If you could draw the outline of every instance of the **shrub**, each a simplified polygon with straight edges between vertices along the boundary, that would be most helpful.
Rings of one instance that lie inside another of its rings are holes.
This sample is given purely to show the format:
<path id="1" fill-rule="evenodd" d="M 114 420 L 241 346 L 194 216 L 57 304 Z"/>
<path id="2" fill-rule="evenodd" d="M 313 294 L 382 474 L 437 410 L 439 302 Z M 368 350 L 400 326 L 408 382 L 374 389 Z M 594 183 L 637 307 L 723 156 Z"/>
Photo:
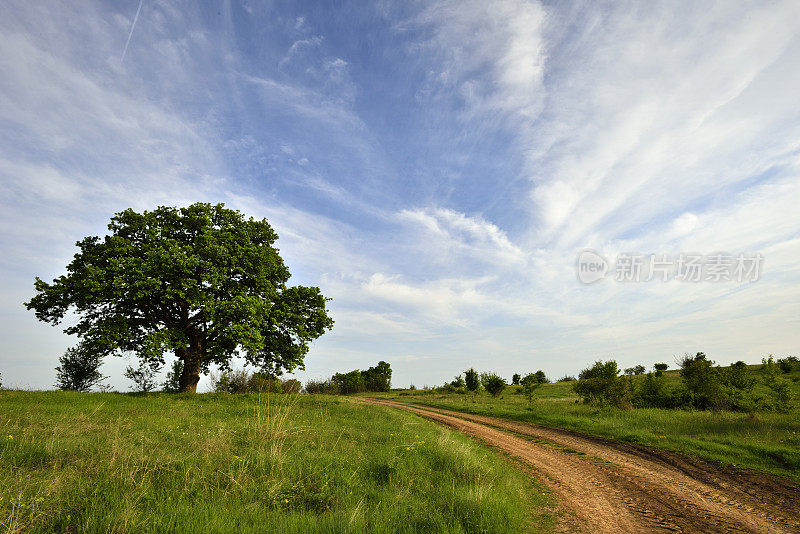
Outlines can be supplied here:
<path id="1" fill-rule="evenodd" d="M 364 371 L 358 369 L 345 373 L 336 373 L 329 380 L 323 381 L 312 380 L 307 383 L 305 389 L 306 393 L 348 394 L 359 393 L 367 391 L 385 392 L 390 391 L 392 370 L 389 363 L 381 360 L 377 365 Z M 299 391 L 299 381 L 295 390 Z M 416 389 L 412 384 L 411 389 Z M 283 384 L 285 390 L 286 382 Z"/>
<path id="2" fill-rule="evenodd" d="M 465 389 L 462 387 L 460 388 L 455 386 L 451 383 L 445 383 L 444 385 L 436 389 L 437 392 L 446 394 L 451 393 L 464 393 Z"/>
<path id="3" fill-rule="evenodd" d="M 769 355 L 768 358 L 762 358 L 762 365 L 760 371 L 769 378 L 777 375 L 779 370 L 777 365 L 774 360 L 772 355 Z"/>
<path id="4" fill-rule="evenodd" d="M 521 381 L 522 387 L 522 391 L 528 400 L 529 408 L 532 408 L 533 400 L 535 392 L 543 383 L 537 375 L 536 373 L 528 373 Z"/>
<path id="5" fill-rule="evenodd" d="M 557 382 L 562 383 L 568 382 L 572 382 L 576 381 L 576 377 L 569 375 L 565 375 L 563 376 L 557 380 Z"/>
<path id="6" fill-rule="evenodd" d="M 456 376 L 454 380 L 450 382 L 450 386 L 451 385 L 455 388 L 465 388 L 465 382 L 462 376 L 460 374 Z"/>
<path id="7" fill-rule="evenodd" d="M 766 383 L 773 395 L 775 402 L 775 410 L 783 412 L 787 412 L 790 407 L 792 397 L 790 387 L 790 381 L 780 377 L 776 377 Z"/>
<path id="8" fill-rule="evenodd" d="M 714 362 L 707 359 L 705 353 L 699 352 L 693 358 L 686 353 L 682 360 L 680 373 L 686 387 L 689 397 L 689 401 L 692 406 L 699 409 L 717 409 L 727 407 L 721 389 L 722 384 L 719 370 L 713 367 Z"/>
<path id="9" fill-rule="evenodd" d="M 507 386 L 506 380 L 495 373 L 483 373 L 481 376 L 481 383 L 486 390 L 494 397 L 498 397 Z"/>
<path id="10" fill-rule="evenodd" d="M 465 384 L 467 390 L 473 393 L 473 398 L 477 391 L 480 386 L 480 381 L 478 373 L 473 367 L 464 372 L 465 378 Z"/>
<path id="11" fill-rule="evenodd" d="M 619 370 L 614 359 L 607 362 L 597 361 L 594 365 L 581 371 L 578 380 L 573 387 L 574 391 L 587 403 L 600 404 L 608 403 L 620 407 L 627 406 L 630 401 L 630 384 L 619 376 Z"/>
<path id="12" fill-rule="evenodd" d="M 147 393 L 156 388 L 156 375 L 160 367 L 159 362 L 155 362 L 149 363 L 141 359 L 137 368 L 128 365 L 123 375 L 135 384 L 131 387 L 132 391 Z"/>
<path id="13" fill-rule="evenodd" d="M 645 366 L 641 365 L 637 365 L 631 368 L 627 368 L 623 371 L 625 375 L 642 375 L 644 374 L 646 370 Z"/>
<path id="14" fill-rule="evenodd" d="M 84 392 L 97 385 L 107 378 L 99 372 L 102 361 L 102 357 L 96 352 L 90 349 L 86 345 L 80 344 L 73 348 L 69 348 L 59 360 L 60 364 L 56 369 L 56 387 L 62 390 L 68 390 Z"/>
<path id="15" fill-rule="evenodd" d="M 226 393 L 231 394 L 248 392 L 249 388 L 250 373 L 243 369 L 238 370 L 224 371 L 218 376 L 211 374 L 212 389 L 218 393 Z"/>
<path id="16" fill-rule="evenodd" d="M 519 385 L 520 383 L 521 377 L 519 373 L 515 373 L 512 377 L 512 385 Z"/>
<path id="17" fill-rule="evenodd" d="M 750 371 L 747 365 L 742 360 L 732 364 L 727 368 L 721 370 L 721 380 L 723 384 L 729 387 L 748 391 L 754 388 L 756 380 Z"/>
<path id="18" fill-rule="evenodd" d="M 302 388 L 302 385 L 300 381 L 296 379 L 285 379 L 280 382 L 281 384 L 282 392 L 288 394 L 296 394 L 300 392 Z"/>
<path id="19" fill-rule="evenodd" d="M 676 407 L 677 401 L 671 389 L 666 385 L 664 377 L 656 371 L 656 373 L 648 373 L 641 382 L 637 391 L 635 392 L 633 404 L 638 407 L 661 408 L 672 408 Z"/>
<path id="20" fill-rule="evenodd" d="M 180 380 L 183 370 L 183 362 L 180 358 L 173 361 L 171 369 L 167 374 L 164 382 L 162 386 L 164 392 L 171 393 L 176 393 L 180 391 Z"/>
<path id="21" fill-rule="evenodd" d="M 296 393 L 300 391 L 301 385 L 299 381 L 295 379 L 286 379 L 282 381 L 274 375 L 266 372 L 258 372 L 250 373 L 244 369 L 239 370 L 225 371 L 219 376 L 211 375 L 212 387 L 215 392 L 232 394 L 241 393 Z"/>
<path id="22" fill-rule="evenodd" d="M 779 368 L 784 374 L 788 374 L 797 368 L 800 368 L 800 361 L 797 357 L 793 356 L 789 356 L 787 357 L 778 359 L 777 362 Z"/>
<path id="23" fill-rule="evenodd" d="M 384 392 L 390 391 L 392 371 L 389 364 L 384 361 L 380 361 L 377 365 L 361 372 L 363 378 L 364 386 L 367 391 Z"/>
<path id="24" fill-rule="evenodd" d="M 345 395 L 362 392 L 366 391 L 366 387 L 362 373 L 358 370 L 355 370 L 348 373 L 337 373 L 331 378 L 331 382 L 335 384 L 338 388 L 340 393 Z"/>
<path id="25" fill-rule="evenodd" d="M 260 372 L 255 372 L 247 380 L 246 391 L 256 393 L 283 393 L 282 382 L 276 377 L 268 373 Z"/>
<path id="26" fill-rule="evenodd" d="M 340 393 L 338 387 L 329 380 L 310 380 L 306 382 L 305 389 L 306 393 L 313 394 L 323 394 L 336 395 Z"/>

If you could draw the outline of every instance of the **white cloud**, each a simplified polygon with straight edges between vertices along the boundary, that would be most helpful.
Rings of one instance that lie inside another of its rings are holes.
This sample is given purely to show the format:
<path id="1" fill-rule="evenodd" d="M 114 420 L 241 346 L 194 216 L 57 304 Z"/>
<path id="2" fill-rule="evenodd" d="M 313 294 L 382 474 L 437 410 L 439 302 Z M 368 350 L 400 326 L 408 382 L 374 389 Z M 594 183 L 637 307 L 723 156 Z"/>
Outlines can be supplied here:
<path id="1" fill-rule="evenodd" d="M 411 231 L 417 233 L 420 229 L 423 232 L 416 241 L 428 254 L 439 256 L 451 261 L 458 255 L 468 255 L 471 262 L 488 262 L 501 269 L 520 264 L 526 261 L 526 254 L 512 243 L 506 234 L 494 224 L 477 217 L 471 217 L 452 210 L 440 208 L 403 210 L 398 213 L 398 220 L 412 225 Z"/>
<path id="2" fill-rule="evenodd" d="M 31 340 L 39 332 L 19 309 L 34 275 L 51 276 L 68 261 L 75 239 L 102 232 L 110 214 L 123 208 L 220 200 L 252 216 L 269 218 L 280 236 L 278 245 L 297 282 L 320 285 L 331 301 L 336 329 L 316 344 L 308 362 L 311 376 L 372 364 L 381 357 L 395 363 L 398 380 L 449 377 L 463 363 L 505 372 L 542 368 L 553 374 L 571 372 L 595 358 L 615 356 L 625 363 L 652 362 L 686 350 L 704 350 L 719 360 L 749 358 L 798 346 L 800 214 L 800 111 L 795 103 L 800 86 L 800 14 L 796 3 L 696 5 L 667 3 L 632 9 L 626 4 L 584 6 L 511 0 L 503 2 L 441 2 L 425 5 L 393 35 L 423 79 L 396 80 L 397 94 L 385 95 L 398 106 L 407 92 L 435 129 L 447 122 L 431 139 L 459 137 L 469 149 L 449 151 L 433 142 L 424 152 L 388 157 L 403 132 L 376 136 L 372 95 L 363 59 L 331 38 L 311 35 L 308 20 L 291 12 L 282 22 L 288 35 L 255 66 L 242 58 L 230 9 L 223 8 L 222 36 L 213 34 L 192 11 L 164 3 L 145 3 L 123 65 L 119 60 L 135 13 L 111 13 L 108 6 L 16 3 L 0 23 L 0 242 L 3 266 L 14 272 L 2 282 L 5 339 L 24 329 Z M 612 258 L 617 252 L 763 252 L 764 278 L 752 285 L 577 283 L 574 262 L 582 247 L 593 247 Z M 474 162 L 493 170 L 505 160 L 476 161 L 473 149 L 486 140 L 511 146 L 509 166 L 482 175 L 478 194 L 462 178 Z M 429 195 L 402 190 L 406 156 L 418 167 L 434 166 L 440 154 L 450 167 L 430 170 L 432 176 L 448 176 L 448 185 L 434 184 Z M 56 336 L 28 351 L 25 342 L 5 348 L 4 359 L 53 361 Z M 290 206 L 274 183 L 287 182 L 302 200 Z M 511 220 L 499 202 L 523 207 L 530 219 Z M 255 171 L 238 181 L 231 170 L 245 158 Z M 250 122 L 276 125 L 262 137 L 241 126 Z M 529 186 L 514 199 L 502 195 L 515 184 Z M 383 5 L 387 17 L 400 12 Z"/>

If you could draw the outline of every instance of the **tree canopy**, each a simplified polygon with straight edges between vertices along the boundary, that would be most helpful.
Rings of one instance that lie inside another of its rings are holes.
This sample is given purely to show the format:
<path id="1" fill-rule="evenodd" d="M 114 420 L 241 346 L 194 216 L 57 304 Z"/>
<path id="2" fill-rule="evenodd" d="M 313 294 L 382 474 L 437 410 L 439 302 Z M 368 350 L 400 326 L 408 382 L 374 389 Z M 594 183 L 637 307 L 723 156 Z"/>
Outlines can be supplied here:
<path id="1" fill-rule="evenodd" d="M 180 390 L 194 392 L 201 372 L 206 372 L 212 363 L 226 370 L 233 355 L 241 355 L 251 364 L 272 375 L 302 367 L 310 343 L 334 325 L 326 310 L 326 299 L 317 287 L 288 286 L 289 271 L 273 244 L 279 238 L 266 220 L 255 220 L 218 204 L 197 203 L 183 208 L 163 207 L 139 213 L 129 209 L 112 216 L 106 237 L 88 237 L 77 243 L 79 250 L 63 275 L 48 283 L 36 277 L 36 294 L 26 305 L 40 320 L 57 325 L 71 309 L 79 316 L 77 322 L 63 331 L 81 337 L 83 347 L 100 355 L 133 353 L 144 360 L 163 363 L 165 353 L 172 352 L 183 362 Z"/>

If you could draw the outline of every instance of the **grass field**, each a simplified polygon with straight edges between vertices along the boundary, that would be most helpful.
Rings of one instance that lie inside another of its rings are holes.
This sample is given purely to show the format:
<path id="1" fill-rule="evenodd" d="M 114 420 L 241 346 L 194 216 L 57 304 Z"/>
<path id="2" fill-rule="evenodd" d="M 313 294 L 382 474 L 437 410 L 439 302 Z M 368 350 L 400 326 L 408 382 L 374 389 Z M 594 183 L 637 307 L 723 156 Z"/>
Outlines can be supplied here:
<path id="1" fill-rule="evenodd" d="M 79 393 L 0 391 L 0 530 L 11 532 L 250 532 L 542 532 L 551 528 L 550 497 L 526 475 L 484 446 L 410 414 L 387 408 L 361 405 L 349 399 L 322 396 L 176 395 L 83 394 Z"/>
<path id="2" fill-rule="evenodd" d="M 800 408 L 797 401 L 800 396 L 800 383 L 793 381 L 794 406 L 788 413 L 761 412 L 749 413 L 654 409 L 633 409 L 625 410 L 612 407 L 599 407 L 583 404 L 572 391 L 572 383 L 562 383 L 545 384 L 539 388 L 533 408 L 529 409 L 527 399 L 522 395 L 515 394 L 518 388 L 512 385 L 498 398 L 493 398 L 483 391 L 474 398 L 469 394 L 443 394 L 430 390 L 395 390 L 389 393 L 369 395 L 482 415 L 490 415 L 548 426 L 569 429 L 619 440 L 681 452 L 730 465 L 755 469 L 800 479 Z M 675 382 L 679 380 L 677 371 L 667 371 L 668 380 Z"/>

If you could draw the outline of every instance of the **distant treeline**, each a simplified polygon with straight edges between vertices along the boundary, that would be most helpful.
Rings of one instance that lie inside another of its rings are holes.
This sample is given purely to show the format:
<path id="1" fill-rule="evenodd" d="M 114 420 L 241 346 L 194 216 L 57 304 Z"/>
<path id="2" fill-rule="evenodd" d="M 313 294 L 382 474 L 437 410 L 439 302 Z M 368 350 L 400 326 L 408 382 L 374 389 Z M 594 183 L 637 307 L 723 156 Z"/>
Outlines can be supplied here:
<path id="1" fill-rule="evenodd" d="M 219 375 L 211 374 L 211 383 L 213 391 L 219 393 L 300 393 L 302 385 L 300 381 L 295 379 L 281 379 L 276 376 L 262 372 L 256 372 L 250 373 L 245 369 L 224 372 Z"/>
<path id="2" fill-rule="evenodd" d="M 575 392 L 587 403 L 598 404 L 608 404 L 621 407 L 716 410 L 749 411 L 787 411 L 791 402 L 791 381 L 781 376 L 800 369 L 800 361 L 795 357 L 791 356 L 775 361 L 772 356 L 764 359 L 759 369 L 753 370 L 741 360 L 727 367 L 717 367 L 701 351 L 692 356 L 687 353 L 679 362 L 680 382 L 669 381 L 663 371 L 667 369 L 667 364 L 656 364 L 654 372 L 648 373 L 639 380 L 633 380 L 631 376 L 621 376 L 615 360 L 597 362 L 592 366 L 582 370 L 573 387 Z M 627 371 L 627 375 L 643 373 Z"/>
<path id="3" fill-rule="evenodd" d="M 349 394 L 365 392 L 385 392 L 390 390 L 392 370 L 389 363 L 381 360 L 377 365 L 366 370 L 355 370 L 345 373 L 337 373 L 327 380 L 311 380 L 305 383 L 305 392 L 312 394 L 320 393 L 325 394 Z"/>

